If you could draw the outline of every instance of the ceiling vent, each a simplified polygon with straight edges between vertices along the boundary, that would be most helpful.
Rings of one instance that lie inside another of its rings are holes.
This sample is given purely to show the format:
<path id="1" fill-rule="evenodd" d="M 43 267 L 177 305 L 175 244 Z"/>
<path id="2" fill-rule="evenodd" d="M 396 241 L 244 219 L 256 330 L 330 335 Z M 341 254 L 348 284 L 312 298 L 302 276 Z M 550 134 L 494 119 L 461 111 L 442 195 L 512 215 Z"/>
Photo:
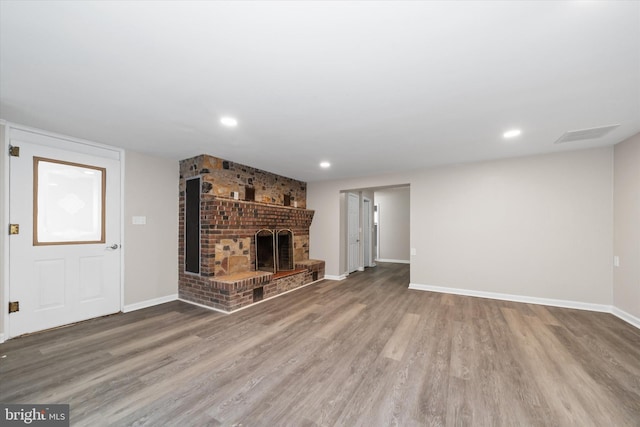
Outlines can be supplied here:
<path id="1" fill-rule="evenodd" d="M 570 142 L 599 138 L 604 136 L 614 129 L 620 125 L 618 123 L 613 125 L 603 126 L 599 127 L 565 132 L 559 139 L 555 141 L 555 144 L 560 144 Z"/>

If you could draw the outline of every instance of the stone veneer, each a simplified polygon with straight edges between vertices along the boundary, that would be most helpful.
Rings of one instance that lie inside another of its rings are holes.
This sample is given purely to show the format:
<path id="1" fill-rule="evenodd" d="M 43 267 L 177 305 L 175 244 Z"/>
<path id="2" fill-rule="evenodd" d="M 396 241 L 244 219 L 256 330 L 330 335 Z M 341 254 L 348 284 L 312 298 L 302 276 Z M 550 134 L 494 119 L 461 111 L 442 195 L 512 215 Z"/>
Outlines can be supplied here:
<path id="1" fill-rule="evenodd" d="M 202 155 L 180 162 L 181 186 L 181 192 L 184 188 L 182 177 L 186 178 L 202 175 L 202 183 L 203 193 L 215 195 L 220 198 L 235 199 L 234 193 L 238 193 L 237 200 L 247 200 L 247 188 L 254 190 L 254 197 L 251 201 L 276 205 L 285 205 L 285 196 L 289 197 L 291 207 L 306 208 L 306 183 L 304 182 L 281 176 L 248 166 L 206 155 Z"/>
<path id="2" fill-rule="evenodd" d="M 206 155 L 180 161 L 179 266 L 179 296 L 183 299 L 226 311 L 231 311 L 254 303 L 254 289 L 261 288 L 262 298 L 267 298 L 303 285 L 324 278 L 324 261 L 309 260 L 309 228 L 315 212 L 306 209 L 306 183 Z M 255 232 L 262 229 L 291 229 L 294 235 L 294 264 L 297 271 L 276 274 L 255 271 Z M 200 274 L 185 273 L 184 243 L 185 199 L 186 179 L 200 177 L 201 181 L 200 208 Z M 247 187 L 253 189 L 255 200 L 245 200 Z"/>

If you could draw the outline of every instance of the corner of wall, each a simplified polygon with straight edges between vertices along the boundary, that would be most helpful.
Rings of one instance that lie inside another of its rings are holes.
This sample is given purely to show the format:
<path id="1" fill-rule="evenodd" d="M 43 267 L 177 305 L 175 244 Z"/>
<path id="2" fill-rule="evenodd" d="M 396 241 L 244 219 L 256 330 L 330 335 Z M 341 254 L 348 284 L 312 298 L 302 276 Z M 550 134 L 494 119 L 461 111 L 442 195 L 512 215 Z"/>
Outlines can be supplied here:
<path id="1" fill-rule="evenodd" d="M 614 146 L 613 219 L 613 255 L 618 261 L 618 265 L 613 268 L 612 286 L 614 314 L 630 323 L 638 325 L 640 315 L 640 263 L 640 167 L 640 132 Z"/>
<path id="2" fill-rule="evenodd" d="M 611 313 L 617 317 L 637 328 L 640 329 L 640 318 L 632 315 L 614 306 L 613 306 L 611 310 Z"/>
<path id="3" fill-rule="evenodd" d="M 2 164 L 2 171 L 0 174 L 0 200 L 2 200 L 0 215 L 2 218 L 2 224 L 9 224 L 8 184 L 8 176 L 9 170 L 8 166 L 7 145 L 6 133 L 8 128 L 3 120 L 0 120 L 0 164 Z M 7 307 L 8 299 L 8 264 L 9 260 L 8 251 L 8 240 L 5 233 L 0 233 L 0 246 L 2 249 L 2 257 L 0 260 L 0 307 Z M 0 343 L 4 342 L 6 334 L 5 327 L 7 326 L 6 319 L 7 314 L 3 310 L 0 316 Z"/>

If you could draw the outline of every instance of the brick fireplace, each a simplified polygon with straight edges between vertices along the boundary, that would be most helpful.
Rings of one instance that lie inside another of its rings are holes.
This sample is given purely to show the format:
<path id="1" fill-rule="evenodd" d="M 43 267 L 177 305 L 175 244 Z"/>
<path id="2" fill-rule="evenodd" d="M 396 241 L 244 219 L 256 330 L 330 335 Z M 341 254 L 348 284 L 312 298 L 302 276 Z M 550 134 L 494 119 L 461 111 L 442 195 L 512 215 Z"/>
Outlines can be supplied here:
<path id="1" fill-rule="evenodd" d="M 315 212 L 306 209 L 306 183 L 207 155 L 180 161 L 179 278 L 179 295 L 181 299 L 229 312 L 307 284 L 324 277 L 324 261 L 309 259 L 309 229 Z"/>

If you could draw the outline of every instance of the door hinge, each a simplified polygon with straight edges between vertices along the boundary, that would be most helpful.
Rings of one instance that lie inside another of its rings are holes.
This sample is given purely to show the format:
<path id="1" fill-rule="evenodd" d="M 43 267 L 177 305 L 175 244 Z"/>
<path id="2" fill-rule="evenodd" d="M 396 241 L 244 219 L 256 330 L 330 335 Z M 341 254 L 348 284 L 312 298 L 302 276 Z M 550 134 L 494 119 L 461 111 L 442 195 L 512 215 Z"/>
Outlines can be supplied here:
<path id="1" fill-rule="evenodd" d="M 9 224 L 9 235 L 15 235 L 19 234 L 19 224 Z"/>
<path id="2" fill-rule="evenodd" d="M 18 146 L 11 146 L 10 144 L 9 149 L 9 155 L 15 157 L 19 157 L 20 153 L 20 147 Z"/>
<path id="3" fill-rule="evenodd" d="M 19 301 L 14 301 L 16 302 L 9 302 L 9 314 L 20 311 L 19 310 Z"/>

